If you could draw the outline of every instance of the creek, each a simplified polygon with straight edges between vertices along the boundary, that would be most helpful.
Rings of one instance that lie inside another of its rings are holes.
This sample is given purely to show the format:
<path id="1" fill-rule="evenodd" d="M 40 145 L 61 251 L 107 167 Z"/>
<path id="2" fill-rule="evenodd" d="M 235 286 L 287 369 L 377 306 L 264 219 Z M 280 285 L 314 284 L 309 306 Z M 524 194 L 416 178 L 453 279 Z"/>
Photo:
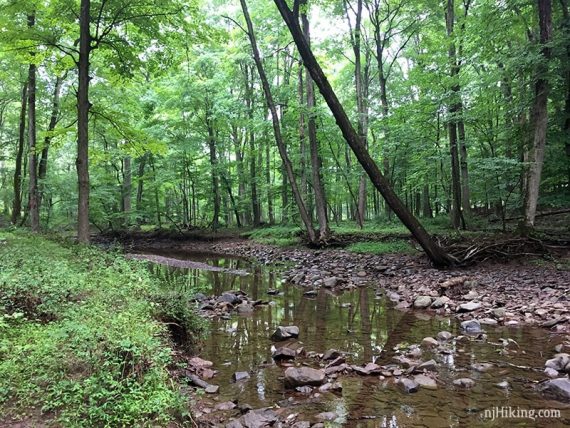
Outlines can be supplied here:
<path id="1" fill-rule="evenodd" d="M 313 297 L 304 295 L 305 289 L 281 282 L 278 268 L 258 265 L 239 258 L 204 253 L 156 251 L 154 255 L 198 262 L 233 271 L 247 271 L 248 275 L 167 266 L 151 263 L 151 270 L 169 287 L 180 290 L 201 290 L 206 296 L 218 296 L 227 291 L 240 290 L 252 301 L 261 300 L 268 303 L 257 306 L 250 314 L 229 313 L 209 319 L 207 336 L 199 348 L 199 357 L 211 361 L 217 373 L 210 382 L 220 386 L 219 394 L 203 397 L 213 405 L 217 402 L 232 401 L 250 406 L 254 409 L 275 406 L 286 409 L 286 413 L 299 413 L 297 420 L 315 421 L 315 415 L 324 412 L 334 412 L 333 426 L 378 427 L 463 427 L 569 426 L 570 422 L 570 405 L 546 399 L 537 391 L 536 384 L 545 379 L 544 362 L 554 354 L 553 348 L 565 338 L 540 328 L 483 326 L 485 335 L 464 336 L 458 322 L 449 318 L 435 317 L 425 312 L 396 310 L 381 290 L 376 290 L 374 284 L 338 295 L 322 287 Z M 340 374 L 337 380 L 342 386 L 342 392 L 319 392 L 317 388 L 308 394 L 285 388 L 283 380 L 285 366 L 272 362 L 272 347 L 284 345 L 270 340 L 277 326 L 299 326 L 299 338 L 285 344 L 294 349 L 303 348 L 308 355 L 296 358 L 293 364 L 305 364 L 319 369 L 320 360 L 310 356 L 334 349 L 344 352 L 348 363 L 362 365 L 371 362 L 391 364 L 394 357 L 442 331 L 449 331 L 455 337 L 436 349 L 420 346 L 422 362 L 432 359 L 437 363 L 437 390 L 420 388 L 416 393 L 406 393 L 389 377 Z M 540 419 L 536 417 L 500 418 L 501 414 L 523 416 L 525 411 L 536 411 L 540 409 L 560 410 L 560 417 Z M 452 384 L 457 378 L 471 378 L 475 385 L 468 389 Z M 237 382 L 231 381 L 234 372 L 249 372 L 250 378 Z M 479 363 L 491 363 L 490 370 L 480 371 L 472 368 Z M 269 290 L 278 290 L 278 295 L 268 295 Z"/>

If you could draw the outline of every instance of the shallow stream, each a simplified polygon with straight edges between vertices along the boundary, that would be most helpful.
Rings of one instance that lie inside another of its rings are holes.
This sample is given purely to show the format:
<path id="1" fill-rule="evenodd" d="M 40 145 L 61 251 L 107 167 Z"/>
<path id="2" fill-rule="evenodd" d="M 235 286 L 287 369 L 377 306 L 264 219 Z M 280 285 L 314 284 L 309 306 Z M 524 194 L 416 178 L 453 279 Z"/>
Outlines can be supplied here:
<path id="1" fill-rule="evenodd" d="M 553 348 L 565 338 L 542 329 L 526 327 L 485 327 L 486 339 L 471 337 L 451 341 L 447 353 L 423 349 L 422 361 L 433 359 L 439 364 L 436 390 L 421 389 L 413 394 L 404 393 L 390 377 L 380 381 L 379 376 L 340 375 L 338 380 L 342 385 L 342 393 L 317 393 L 305 394 L 285 389 L 283 379 L 284 367 L 273 363 L 271 335 L 279 325 L 297 325 L 300 330 L 298 341 L 290 345 L 321 354 L 332 348 L 346 353 L 350 364 L 391 363 L 397 352 L 393 349 L 421 343 L 422 339 L 444 330 L 458 337 L 462 334 L 458 323 L 452 319 L 435 317 L 425 312 L 396 310 L 386 297 L 372 285 L 338 295 L 321 288 L 315 296 L 304 296 L 305 289 L 280 282 L 279 270 L 265 266 L 259 266 L 238 258 L 189 252 L 177 253 L 156 251 L 152 254 L 205 263 L 219 267 L 250 272 L 247 276 L 218 272 L 153 265 L 153 272 L 174 288 L 200 287 L 206 295 L 221 295 L 224 291 L 241 290 L 252 300 L 264 300 L 270 304 L 258 306 L 252 314 L 240 315 L 233 313 L 227 319 L 217 318 L 209 321 L 209 333 L 201 348 L 200 357 L 213 362 L 218 373 L 210 382 L 221 387 L 215 399 L 220 402 L 229 400 L 257 408 L 279 405 L 303 416 L 297 420 L 310 420 L 320 412 L 334 412 L 337 416 L 332 426 L 379 427 L 506 427 L 524 426 L 553 427 L 570 426 L 570 405 L 545 399 L 536 389 L 536 383 L 546 378 L 543 372 L 544 362 L 554 354 Z M 457 388 L 452 381 L 459 378 L 470 378 L 476 382 L 472 389 Z M 560 410 L 559 418 L 537 418 L 538 409 Z M 239 371 L 248 371 L 251 377 L 245 381 L 232 382 L 232 375 Z M 490 371 L 480 372 L 472 368 L 473 363 L 493 363 Z M 318 368 L 318 359 L 304 358 L 296 361 Z M 520 417 L 527 411 L 535 411 L 535 417 Z M 267 290 L 279 289 L 279 295 L 268 295 Z"/>

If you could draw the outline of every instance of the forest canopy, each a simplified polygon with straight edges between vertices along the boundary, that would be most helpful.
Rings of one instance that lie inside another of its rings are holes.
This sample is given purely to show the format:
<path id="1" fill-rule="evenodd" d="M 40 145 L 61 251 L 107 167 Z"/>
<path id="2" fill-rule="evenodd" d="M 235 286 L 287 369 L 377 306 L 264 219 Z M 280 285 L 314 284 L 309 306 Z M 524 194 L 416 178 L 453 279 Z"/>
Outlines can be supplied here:
<path id="1" fill-rule="evenodd" d="M 423 230 L 417 219 L 446 218 L 454 228 L 469 227 L 480 220 L 518 218 L 531 229 L 538 211 L 568 208 L 570 197 L 570 19 L 567 0 L 507 1 L 450 0 L 443 1 L 376 0 L 240 2 L 80 0 L 31 1 L 1 0 L 0 9 L 0 213 L 14 224 L 29 224 L 32 229 L 64 229 L 76 224 L 80 241 L 88 241 L 91 229 L 100 231 L 148 227 L 184 229 L 256 226 L 281 223 L 303 225 L 311 241 L 323 243 L 330 237 L 330 224 L 384 222 L 399 217 L 415 236 Z M 315 73 L 315 63 L 322 70 L 326 86 Z M 335 99 L 326 96 L 321 85 L 329 88 Z M 339 117 L 341 109 L 347 118 L 343 126 Z"/>

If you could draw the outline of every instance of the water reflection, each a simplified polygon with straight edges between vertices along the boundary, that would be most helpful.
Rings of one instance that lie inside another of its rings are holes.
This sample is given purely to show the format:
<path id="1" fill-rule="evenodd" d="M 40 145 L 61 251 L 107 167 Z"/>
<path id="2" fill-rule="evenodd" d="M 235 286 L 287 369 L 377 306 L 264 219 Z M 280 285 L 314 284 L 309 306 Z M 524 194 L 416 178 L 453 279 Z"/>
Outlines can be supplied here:
<path id="1" fill-rule="evenodd" d="M 532 382 L 544 378 L 540 371 L 524 370 L 515 366 L 541 367 L 559 338 L 548 336 L 544 330 L 529 328 L 513 330 L 498 328 L 488 330 L 489 342 L 497 342 L 502 338 L 513 338 L 519 345 L 505 354 L 500 354 L 500 347 L 480 341 L 461 341 L 450 347 L 451 353 L 432 355 L 424 352 L 423 360 L 434 358 L 440 365 L 437 390 L 420 390 L 417 394 L 404 395 L 388 380 L 380 380 L 376 377 L 341 376 L 343 392 L 341 397 L 327 393 L 316 399 L 303 397 L 283 389 L 283 369 L 272 362 L 270 335 L 278 325 L 296 325 L 300 328 L 299 343 L 307 351 L 323 352 L 332 348 L 349 353 L 351 362 L 357 364 L 375 361 L 380 364 L 392 363 L 396 345 L 419 343 L 426 336 L 435 337 L 439 331 L 447 330 L 460 335 L 458 326 L 454 321 L 394 310 L 387 299 L 380 298 L 368 287 L 338 296 L 322 288 L 314 298 L 303 297 L 303 289 L 278 283 L 275 270 L 249 265 L 245 260 L 207 255 L 182 255 L 191 259 L 226 268 L 248 270 L 251 275 L 243 276 L 154 265 L 153 272 L 170 286 L 183 290 L 203 289 L 206 294 L 218 295 L 227 290 L 241 290 L 255 300 L 271 300 L 271 304 L 259 308 L 251 315 L 211 320 L 209 336 L 203 344 L 200 357 L 213 361 L 219 372 L 213 381 L 221 386 L 219 400 L 234 400 L 257 407 L 270 406 L 278 402 L 281 406 L 294 406 L 294 411 L 307 415 L 332 410 L 340 417 L 336 421 L 348 426 L 367 427 L 462 427 L 547 426 L 535 421 L 510 419 L 490 421 L 481 418 L 482 410 L 496 406 L 516 406 L 527 409 L 550 408 L 562 409 L 563 418 L 559 420 L 548 419 L 548 427 L 567 426 L 570 422 L 567 405 L 543 400 L 532 387 Z M 461 377 L 472 377 L 477 383 L 472 390 L 455 389 L 451 381 Z M 474 362 L 492 362 L 497 367 L 487 374 L 474 371 L 470 368 Z M 231 377 L 236 371 L 248 371 L 252 377 L 248 380 L 232 384 Z M 499 381 L 507 381 L 510 387 L 506 390 L 495 387 Z M 280 289 L 279 296 L 267 296 L 267 289 Z"/>

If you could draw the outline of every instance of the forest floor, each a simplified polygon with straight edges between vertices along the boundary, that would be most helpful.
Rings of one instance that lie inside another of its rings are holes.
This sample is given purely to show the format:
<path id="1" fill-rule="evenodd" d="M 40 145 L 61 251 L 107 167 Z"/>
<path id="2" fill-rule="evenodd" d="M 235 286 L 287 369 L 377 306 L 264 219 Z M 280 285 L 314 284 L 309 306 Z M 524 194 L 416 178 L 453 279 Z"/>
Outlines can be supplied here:
<path id="1" fill-rule="evenodd" d="M 570 247 L 568 243 L 528 252 L 506 257 L 499 251 L 486 254 L 487 259 L 467 266 L 447 269 L 434 269 L 406 233 L 398 227 L 383 231 L 377 230 L 363 232 L 343 231 L 337 234 L 336 246 L 326 249 L 311 249 L 301 244 L 297 229 L 273 227 L 239 234 L 234 231 L 211 232 L 195 231 L 185 235 L 160 232 L 127 234 L 119 238 L 124 245 L 140 249 L 162 248 L 208 252 L 246 257 L 263 264 L 283 264 L 282 279 L 306 288 L 309 293 L 321 287 L 342 291 L 368 285 L 382 291 L 402 310 L 417 309 L 440 315 L 452 315 L 460 319 L 477 318 L 488 324 L 514 326 L 524 323 L 538 325 L 556 332 L 570 332 Z M 457 242 L 466 242 L 463 247 L 468 248 L 478 241 L 484 248 L 490 242 L 518 242 L 516 237 L 493 233 L 469 232 L 462 239 L 449 235 L 442 235 L 442 239 L 457 247 Z"/>

